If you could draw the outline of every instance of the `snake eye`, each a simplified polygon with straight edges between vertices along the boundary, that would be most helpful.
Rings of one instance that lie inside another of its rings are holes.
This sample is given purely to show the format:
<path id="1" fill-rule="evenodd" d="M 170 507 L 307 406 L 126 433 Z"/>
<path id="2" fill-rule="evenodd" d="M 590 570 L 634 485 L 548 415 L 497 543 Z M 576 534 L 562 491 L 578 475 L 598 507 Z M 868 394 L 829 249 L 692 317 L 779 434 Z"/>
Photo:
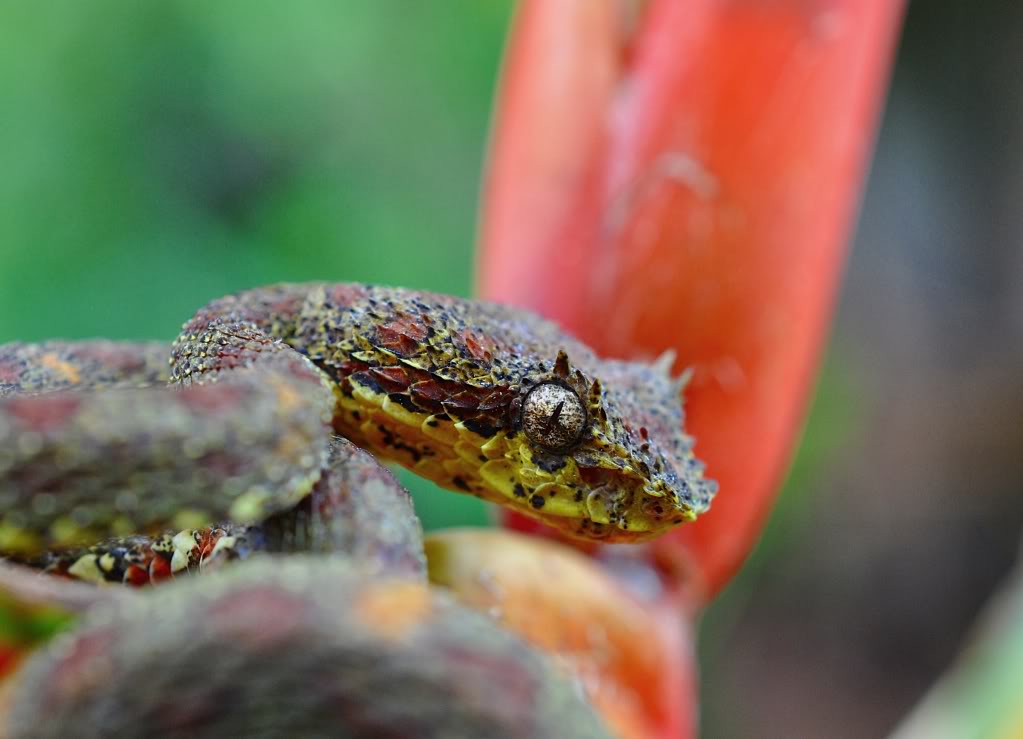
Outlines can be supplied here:
<path id="1" fill-rule="evenodd" d="M 523 401 L 522 410 L 522 426 L 527 437 L 535 444 L 549 451 L 565 451 L 579 441 L 586 423 L 586 411 L 577 394 L 569 388 L 555 383 L 543 383 L 530 390 Z"/>

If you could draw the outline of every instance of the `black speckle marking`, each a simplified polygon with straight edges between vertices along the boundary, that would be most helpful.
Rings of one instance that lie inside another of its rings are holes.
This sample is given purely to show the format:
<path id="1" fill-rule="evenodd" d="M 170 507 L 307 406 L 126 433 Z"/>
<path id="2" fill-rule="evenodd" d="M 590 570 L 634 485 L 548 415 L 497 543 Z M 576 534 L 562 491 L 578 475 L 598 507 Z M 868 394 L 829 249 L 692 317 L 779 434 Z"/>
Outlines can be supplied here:
<path id="1" fill-rule="evenodd" d="M 515 496 L 520 497 L 526 497 L 526 491 L 521 483 L 516 483 L 514 487 L 514 492 Z"/>
<path id="2" fill-rule="evenodd" d="M 439 426 L 439 421 L 435 419 L 431 419 L 426 422 L 429 427 L 435 428 Z"/>
<path id="3" fill-rule="evenodd" d="M 413 413 L 422 413 L 422 409 L 417 406 L 409 396 L 401 393 L 392 393 L 387 396 L 391 401 L 398 404 L 407 410 Z"/>
<path id="4" fill-rule="evenodd" d="M 470 488 L 468 484 L 463 478 L 459 476 L 455 476 L 452 480 L 453 484 L 461 490 L 466 492 L 470 492 Z"/>
<path id="5" fill-rule="evenodd" d="M 488 459 L 485 455 L 482 454 L 478 455 L 478 459 L 482 462 L 485 463 L 489 460 Z"/>
<path id="6" fill-rule="evenodd" d="M 533 495 L 529 501 L 531 506 L 535 509 L 542 509 L 545 503 L 545 499 L 539 495 Z"/>
<path id="7" fill-rule="evenodd" d="M 466 428 L 475 433 L 485 438 L 489 438 L 497 434 L 500 428 L 476 417 L 471 419 L 467 419 L 463 422 Z"/>
<path id="8" fill-rule="evenodd" d="M 583 501 L 583 495 L 582 491 L 577 491 L 574 497 L 574 501 L 578 503 Z"/>
<path id="9" fill-rule="evenodd" d="M 348 379 L 354 384 L 358 384 L 363 386 L 378 394 L 383 394 L 384 390 L 378 381 L 373 378 L 368 372 L 360 372 L 355 375 L 353 375 Z"/>
<path id="10" fill-rule="evenodd" d="M 394 449 L 407 452 L 412 458 L 414 462 L 419 462 L 423 455 L 421 451 L 415 447 L 405 443 L 401 440 L 395 437 L 391 430 L 382 424 L 378 424 L 376 429 L 380 432 L 383 441 L 385 445 Z"/>
<path id="11" fill-rule="evenodd" d="M 554 472 L 563 468 L 566 464 L 566 460 L 564 457 L 549 455 L 534 454 L 533 460 L 540 469 L 547 472 Z"/>

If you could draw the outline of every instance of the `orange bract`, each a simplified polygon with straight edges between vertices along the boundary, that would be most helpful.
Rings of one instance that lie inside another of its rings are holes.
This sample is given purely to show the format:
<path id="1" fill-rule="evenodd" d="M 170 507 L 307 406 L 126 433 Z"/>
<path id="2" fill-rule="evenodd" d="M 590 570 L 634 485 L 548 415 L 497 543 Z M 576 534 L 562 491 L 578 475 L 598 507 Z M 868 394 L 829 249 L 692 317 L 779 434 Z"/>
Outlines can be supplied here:
<path id="1" fill-rule="evenodd" d="M 691 685 L 689 645 L 678 630 L 679 614 L 671 608 L 653 607 L 639 600 L 592 560 L 568 548 L 496 530 L 445 531 L 428 538 L 426 546 L 431 582 L 449 587 L 463 603 L 497 618 L 502 625 L 554 657 L 562 667 L 578 679 L 592 702 L 619 736 L 637 739 L 677 735 L 690 719 L 676 691 L 679 684 Z"/>

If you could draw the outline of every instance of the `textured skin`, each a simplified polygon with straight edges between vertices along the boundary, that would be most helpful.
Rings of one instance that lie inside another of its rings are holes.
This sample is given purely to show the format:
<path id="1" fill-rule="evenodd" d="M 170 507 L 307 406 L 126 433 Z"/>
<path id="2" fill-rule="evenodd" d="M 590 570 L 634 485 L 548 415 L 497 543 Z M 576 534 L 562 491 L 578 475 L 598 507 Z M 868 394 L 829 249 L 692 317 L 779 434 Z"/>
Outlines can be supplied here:
<path id="1" fill-rule="evenodd" d="M 601 359 L 548 321 L 505 307 L 410 291 L 353 284 L 274 285 L 223 298 L 200 310 L 173 344 L 169 368 L 170 387 L 125 388 L 129 384 L 158 385 L 164 376 L 153 345 L 127 347 L 109 343 L 0 346 L 0 417 L 0 550 L 28 557 L 54 547 L 72 547 L 107 537 L 197 529 L 217 520 L 248 526 L 295 508 L 328 469 L 332 429 L 380 457 L 395 461 L 444 486 L 509 506 L 576 536 L 630 542 L 654 536 L 705 511 L 715 491 L 692 452 L 692 440 L 683 434 L 679 384 L 655 366 Z M 569 389 L 582 405 L 585 421 L 580 436 L 568 447 L 549 448 L 523 431 L 523 401 L 532 389 L 547 382 Z M 65 392 L 74 387 L 92 387 L 89 393 Z"/>
<path id="2" fill-rule="evenodd" d="M 258 560 L 200 579 L 186 579 L 108 608 L 93 608 L 76 630 L 59 636 L 30 658 L 15 686 L 4 728 L 11 739 L 78 736 L 217 737 L 495 737 L 562 737 L 569 739 L 610 736 L 574 686 L 545 659 L 483 615 L 464 608 L 418 581 L 383 577 L 340 559 L 300 556 Z M 186 633 L 173 626 L 187 624 Z"/>
<path id="3" fill-rule="evenodd" d="M 339 436 L 333 438 L 326 470 L 309 494 L 295 506 L 253 525 L 222 524 L 153 536 L 138 535 L 95 544 L 88 547 L 52 550 L 26 560 L 26 564 L 51 573 L 94 582 L 123 582 L 137 586 L 158 582 L 180 574 L 202 572 L 262 552 L 285 554 L 299 553 L 344 554 L 377 567 L 384 572 L 425 579 L 425 564 L 422 530 L 407 491 L 370 455 Z M 0 570 L 0 589 L 12 585 Z"/>

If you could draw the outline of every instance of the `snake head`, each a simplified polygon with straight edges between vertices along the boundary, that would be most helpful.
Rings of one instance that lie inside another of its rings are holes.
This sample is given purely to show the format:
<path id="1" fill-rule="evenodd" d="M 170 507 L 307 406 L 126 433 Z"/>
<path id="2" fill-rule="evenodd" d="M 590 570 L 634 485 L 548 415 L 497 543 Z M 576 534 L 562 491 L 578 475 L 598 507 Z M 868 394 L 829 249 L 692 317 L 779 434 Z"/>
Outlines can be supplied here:
<path id="1" fill-rule="evenodd" d="M 518 467 L 516 477 L 529 514 L 575 536 L 616 541 L 637 541 L 654 537 L 679 524 L 691 521 L 708 508 L 718 485 L 703 477 L 703 464 L 693 456 L 693 440 L 683 432 L 682 381 L 669 375 L 663 362 L 652 364 L 601 359 L 598 376 L 572 365 L 566 352 L 560 352 L 548 371 L 523 378 L 519 395 L 509 409 L 512 413 L 509 455 Z M 496 463 L 490 472 L 484 464 L 483 477 L 501 483 L 498 475 L 487 472 L 510 473 L 506 464 Z"/>
<path id="2" fill-rule="evenodd" d="M 505 306 L 381 288 L 364 288 L 364 297 L 335 311 L 328 295 L 304 313 L 311 317 L 309 326 L 298 328 L 307 356 L 337 379 L 340 408 L 334 426 L 356 443 L 441 485 L 513 508 L 577 537 L 610 541 L 637 541 L 651 538 L 706 511 L 717 485 L 703 477 L 703 464 L 693 456 L 693 440 L 684 433 L 680 381 L 669 376 L 670 355 L 654 364 L 601 359 L 556 325 L 533 314 Z"/>

